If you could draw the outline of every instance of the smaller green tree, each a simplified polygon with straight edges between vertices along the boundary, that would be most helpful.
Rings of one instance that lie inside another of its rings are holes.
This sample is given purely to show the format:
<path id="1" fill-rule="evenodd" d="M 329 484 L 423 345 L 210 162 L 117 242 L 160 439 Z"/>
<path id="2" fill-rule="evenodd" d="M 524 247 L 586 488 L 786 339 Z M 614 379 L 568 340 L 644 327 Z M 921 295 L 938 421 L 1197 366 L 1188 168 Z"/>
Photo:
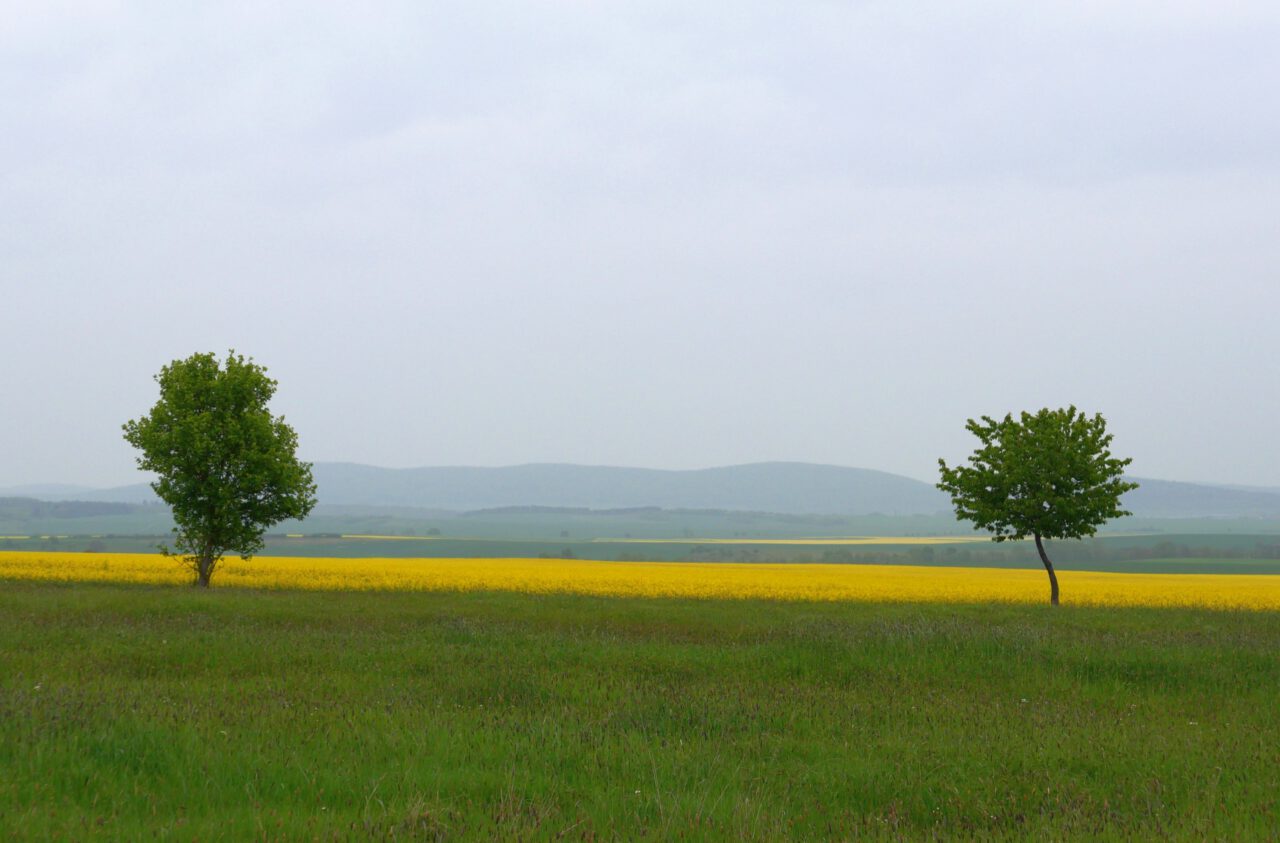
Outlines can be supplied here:
<path id="1" fill-rule="evenodd" d="M 296 458 L 297 435 L 282 417 L 273 417 L 266 406 L 278 387 L 263 367 L 231 351 L 222 365 L 212 353 L 199 353 L 164 366 L 156 378 L 161 396 L 148 415 L 124 424 L 124 439 L 142 452 L 137 461 L 139 468 L 159 475 L 151 487 L 173 512 L 176 553 L 164 546 L 163 553 L 180 556 L 196 575 L 195 585 L 206 587 L 226 552 L 234 552 L 247 560 L 262 549 L 265 528 L 288 518 L 305 518 L 317 501 L 311 466 Z"/>
<path id="2" fill-rule="evenodd" d="M 1090 418 L 1072 406 L 1066 409 L 1043 409 L 1034 414 L 1023 412 L 1017 420 L 1010 414 L 1000 421 L 984 415 L 980 421 L 969 419 L 966 426 L 982 443 L 969 458 L 969 464 L 952 468 L 939 459 L 941 479 L 937 487 L 950 495 L 959 519 L 972 521 L 977 527 L 991 531 L 995 542 L 1032 537 L 1051 584 L 1050 604 L 1059 605 L 1059 583 L 1044 545 L 1044 539 L 1076 539 L 1094 535 L 1098 527 L 1110 519 L 1131 514 L 1120 507 L 1120 496 L 1139 485 L 1123 479 L 1123 470 L 1132 460 L 1114 458 L 1109 449 L 1112 438 L 1100 413 Z"/>

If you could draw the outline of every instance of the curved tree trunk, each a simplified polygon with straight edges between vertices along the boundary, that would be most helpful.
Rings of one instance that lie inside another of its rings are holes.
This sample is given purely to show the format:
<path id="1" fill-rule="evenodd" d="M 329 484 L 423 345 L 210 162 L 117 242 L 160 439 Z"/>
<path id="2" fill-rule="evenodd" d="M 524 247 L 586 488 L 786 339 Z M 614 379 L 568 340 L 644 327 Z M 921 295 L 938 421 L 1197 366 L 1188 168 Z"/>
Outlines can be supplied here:
<path id="1" fill-rule="evenodd" d="M 1034 535 L 1036 547 L 1042 562 L 1048 574 L 1051 587 L 1051 596 L 1050 601 L 1053 606 L 1059 605 L 1059 585 L 1054 568 L 1045 550 L 1041 537 L 1038 533 Z"/>

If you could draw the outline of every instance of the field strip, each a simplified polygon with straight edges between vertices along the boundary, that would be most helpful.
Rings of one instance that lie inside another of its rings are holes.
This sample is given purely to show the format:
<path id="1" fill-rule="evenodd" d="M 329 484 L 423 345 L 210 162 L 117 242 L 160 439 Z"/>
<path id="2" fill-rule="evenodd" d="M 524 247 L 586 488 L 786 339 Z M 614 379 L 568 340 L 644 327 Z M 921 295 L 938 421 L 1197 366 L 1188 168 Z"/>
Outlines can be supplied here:
<path id="1" fill-rule="evenodd" d="M 341 534 L 338 538 L 345 539 L 399 541 L 438 541 L 445 539 L 440 536 L 421 536 L 358 534 Z M 300 534 L 290 534 L 287 538 L 317 538 L 313 535 Z M 457 540 L 480 540 L 476 539 L 458 538 Z"/>
<path id="2" fill-rule="evenodd" d="M 720 545 L 777 545 L 810 546 L 873 545 L 947 545 L 990 541 L 990 536 L 912 537 L 874 536 L 859 536 L 855 537 L 806 537 L 775 539 L 729 538 L 598 538 L 590 540 L 596 543 L 623 544 L 697 544 Z"/>
<path id="3" fill-rule="evenodd" d="M 407 541 L 430 542 L 498 542 L 515 541 L 521 544 L 541 544 L 565 546 L 566 538 L 523 538 L 516 540 L 479 536 L 405 535 L 355 534 L 339 534 L 338 538 L 344 540 L 366 540 L 400 542 Z M 296 534 L 285 537 L 297 539 L 324 539 L 325 535 Z"/>
<path id="4" fill-rule="evenodd" d="M 599 537 L 590 539 L 590 543 L 613 544 L 746 545 L 821 546 L 859 545 L 944 545 L 991 541 L 989 536 L 916 537 L 876 536 L 836 536 L 832 537 L 804 537 L 775 539 L 761 538 L 621 538 Z M 420 536 L 361 534 L 341 534 L 340 539 L 390 541 L 494 541 L 494 538 L 455 536 Z M 546 538 L 522 539 L 523 542 L 562 544 L 567 540 L 562 538 Z M 287 538 L 315 538 L 301 534 L 289 534 Z"/>
<path id="5" fill-rule="evenodd" d="M 214 587 L 281 588 L 336 590 L 511 591 L 529 593 L 571 593 L 611 596 L 894 602 L 1047 602 L 1047 578 L 1042 570 L 873 565 L 622 562 L 584 560 L 511 558 L 457 559 L 258 557 L 247 563 L 237 558 L 227 559 L 214 575 Z M 1060 571 L 1064 604 L 1121 606 L 1136 605 L 1280 610 L 1280 575 L 1145 574 Z M 118 582 L 174 584 L 188 583 L 192 576 L 174 560 L 157 554 L 63 553 L 0 551 L 0 579 L 75 582 Z"/>

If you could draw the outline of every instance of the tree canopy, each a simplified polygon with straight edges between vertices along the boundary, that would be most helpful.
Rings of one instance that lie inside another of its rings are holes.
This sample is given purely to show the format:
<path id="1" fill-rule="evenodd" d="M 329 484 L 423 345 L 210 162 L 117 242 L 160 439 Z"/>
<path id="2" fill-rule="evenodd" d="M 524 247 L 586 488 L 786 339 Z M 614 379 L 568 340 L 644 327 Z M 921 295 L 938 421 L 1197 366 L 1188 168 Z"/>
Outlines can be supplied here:
<path id="1" fill-rule="evenodd" d="M 247 560 L 262 549 L 265 528 L 288 518 L 304 518 L 317 502 L 310 464 L 296 458 L 297 435 L 282 417 L 272 416 L 267 406 L 278 386 L 262 366 L 231 351 L 221 364 L 212 353 L 199 353 L 164 366 L 156 377 L 161 396 L 147 415 L 124 424 L 124 439 L 142 452 L 137 461 L 139 468 L 159 475 L 151 488 L 173 510 L 176 553 L 195 571 L 197 584 L 205 587 L 224 554 L 232 552 Z"/>
<path id="2" fill-rule="evenodd" d="M 1016 420 L 1011 413 L 999 421 L 988 416 L 968 420 L 966 428 L 982 442 L 963 466 L 949 467 L 943 459 L 939 460 L 941 479 L 937 487 L 951 496 L 958 517 L 992 533 L 995 542 L 1033 537 L 1051 582 L 1051 602 L 1057 605 L 1059 591 L 1056 575 L 1042 543 L 1044 539 L 1073 539 L 1092 535 L 1109 519 L 1132 514 L 1121 508 L 1120 497 L 1138 485 L 1123 478 L 1123 470 L 1132 460 L 1115 458 L 1110 451 L 1111 438 L 1102 415 L 1087 416 L 1072 406 L 1065 409 L 1043 409 L 1033 414 L 1024 411 Z"/>

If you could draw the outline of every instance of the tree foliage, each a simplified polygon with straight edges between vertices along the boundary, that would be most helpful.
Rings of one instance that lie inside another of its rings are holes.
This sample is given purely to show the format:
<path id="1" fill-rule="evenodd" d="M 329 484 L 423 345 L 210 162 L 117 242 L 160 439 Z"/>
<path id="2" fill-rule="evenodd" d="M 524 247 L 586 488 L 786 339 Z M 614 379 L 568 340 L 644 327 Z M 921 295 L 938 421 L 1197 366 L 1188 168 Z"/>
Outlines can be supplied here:
<path id="1" fill-rule="evenodd" d="M 1121 508 L 1120 497 L 1138 485 L 1123 478 L 1123 470 L 1132 460 L 1115 458 L 1109 450 L 1112 438 L 1100 413 L 1089 417 L 1072 406 L 1066 409 L 1043 409 L 1033 414 L 1024 411 L 1016 420 L 1011 413 L 999 421 L 987 416 L 968 420 L 966 428 L 982 442 L 965 465 L 950 467 L 940 458 L 941 480 L 937 487 L 951 496 L 958 517 L 992 533 L 994 541 L 1033 538 L 1051 581 L 1051 602 L 1058 603 L 1058 581 L 1043 545 L 1043 539 L 1071 539 L 1091 536 L 1109 519 L 1132 514 Z"/>
<path id="2" fill-rule="evenodd" d="M 164 366 L 156 377 L 161 397 L 146 416 L 124 424 L 124 439 L 142 452 L 137 461 L 139 468 L 159 475 L 151 488 L 173 510 L 176 554 L 195 571 L 197 584 L 205 586 L 224 554 L 234 552 L 247 559 L 262 549 L 265 528 L 288 518 L 304 518 L 314 506 L 316 489 L 310 465 L 296 459 L 297 435 L 282 417 L 273 417 L 266 406 L 278 387 L 263 367 L 231 351 L 221 364 L 212 353 L 199 353 Z"/>

